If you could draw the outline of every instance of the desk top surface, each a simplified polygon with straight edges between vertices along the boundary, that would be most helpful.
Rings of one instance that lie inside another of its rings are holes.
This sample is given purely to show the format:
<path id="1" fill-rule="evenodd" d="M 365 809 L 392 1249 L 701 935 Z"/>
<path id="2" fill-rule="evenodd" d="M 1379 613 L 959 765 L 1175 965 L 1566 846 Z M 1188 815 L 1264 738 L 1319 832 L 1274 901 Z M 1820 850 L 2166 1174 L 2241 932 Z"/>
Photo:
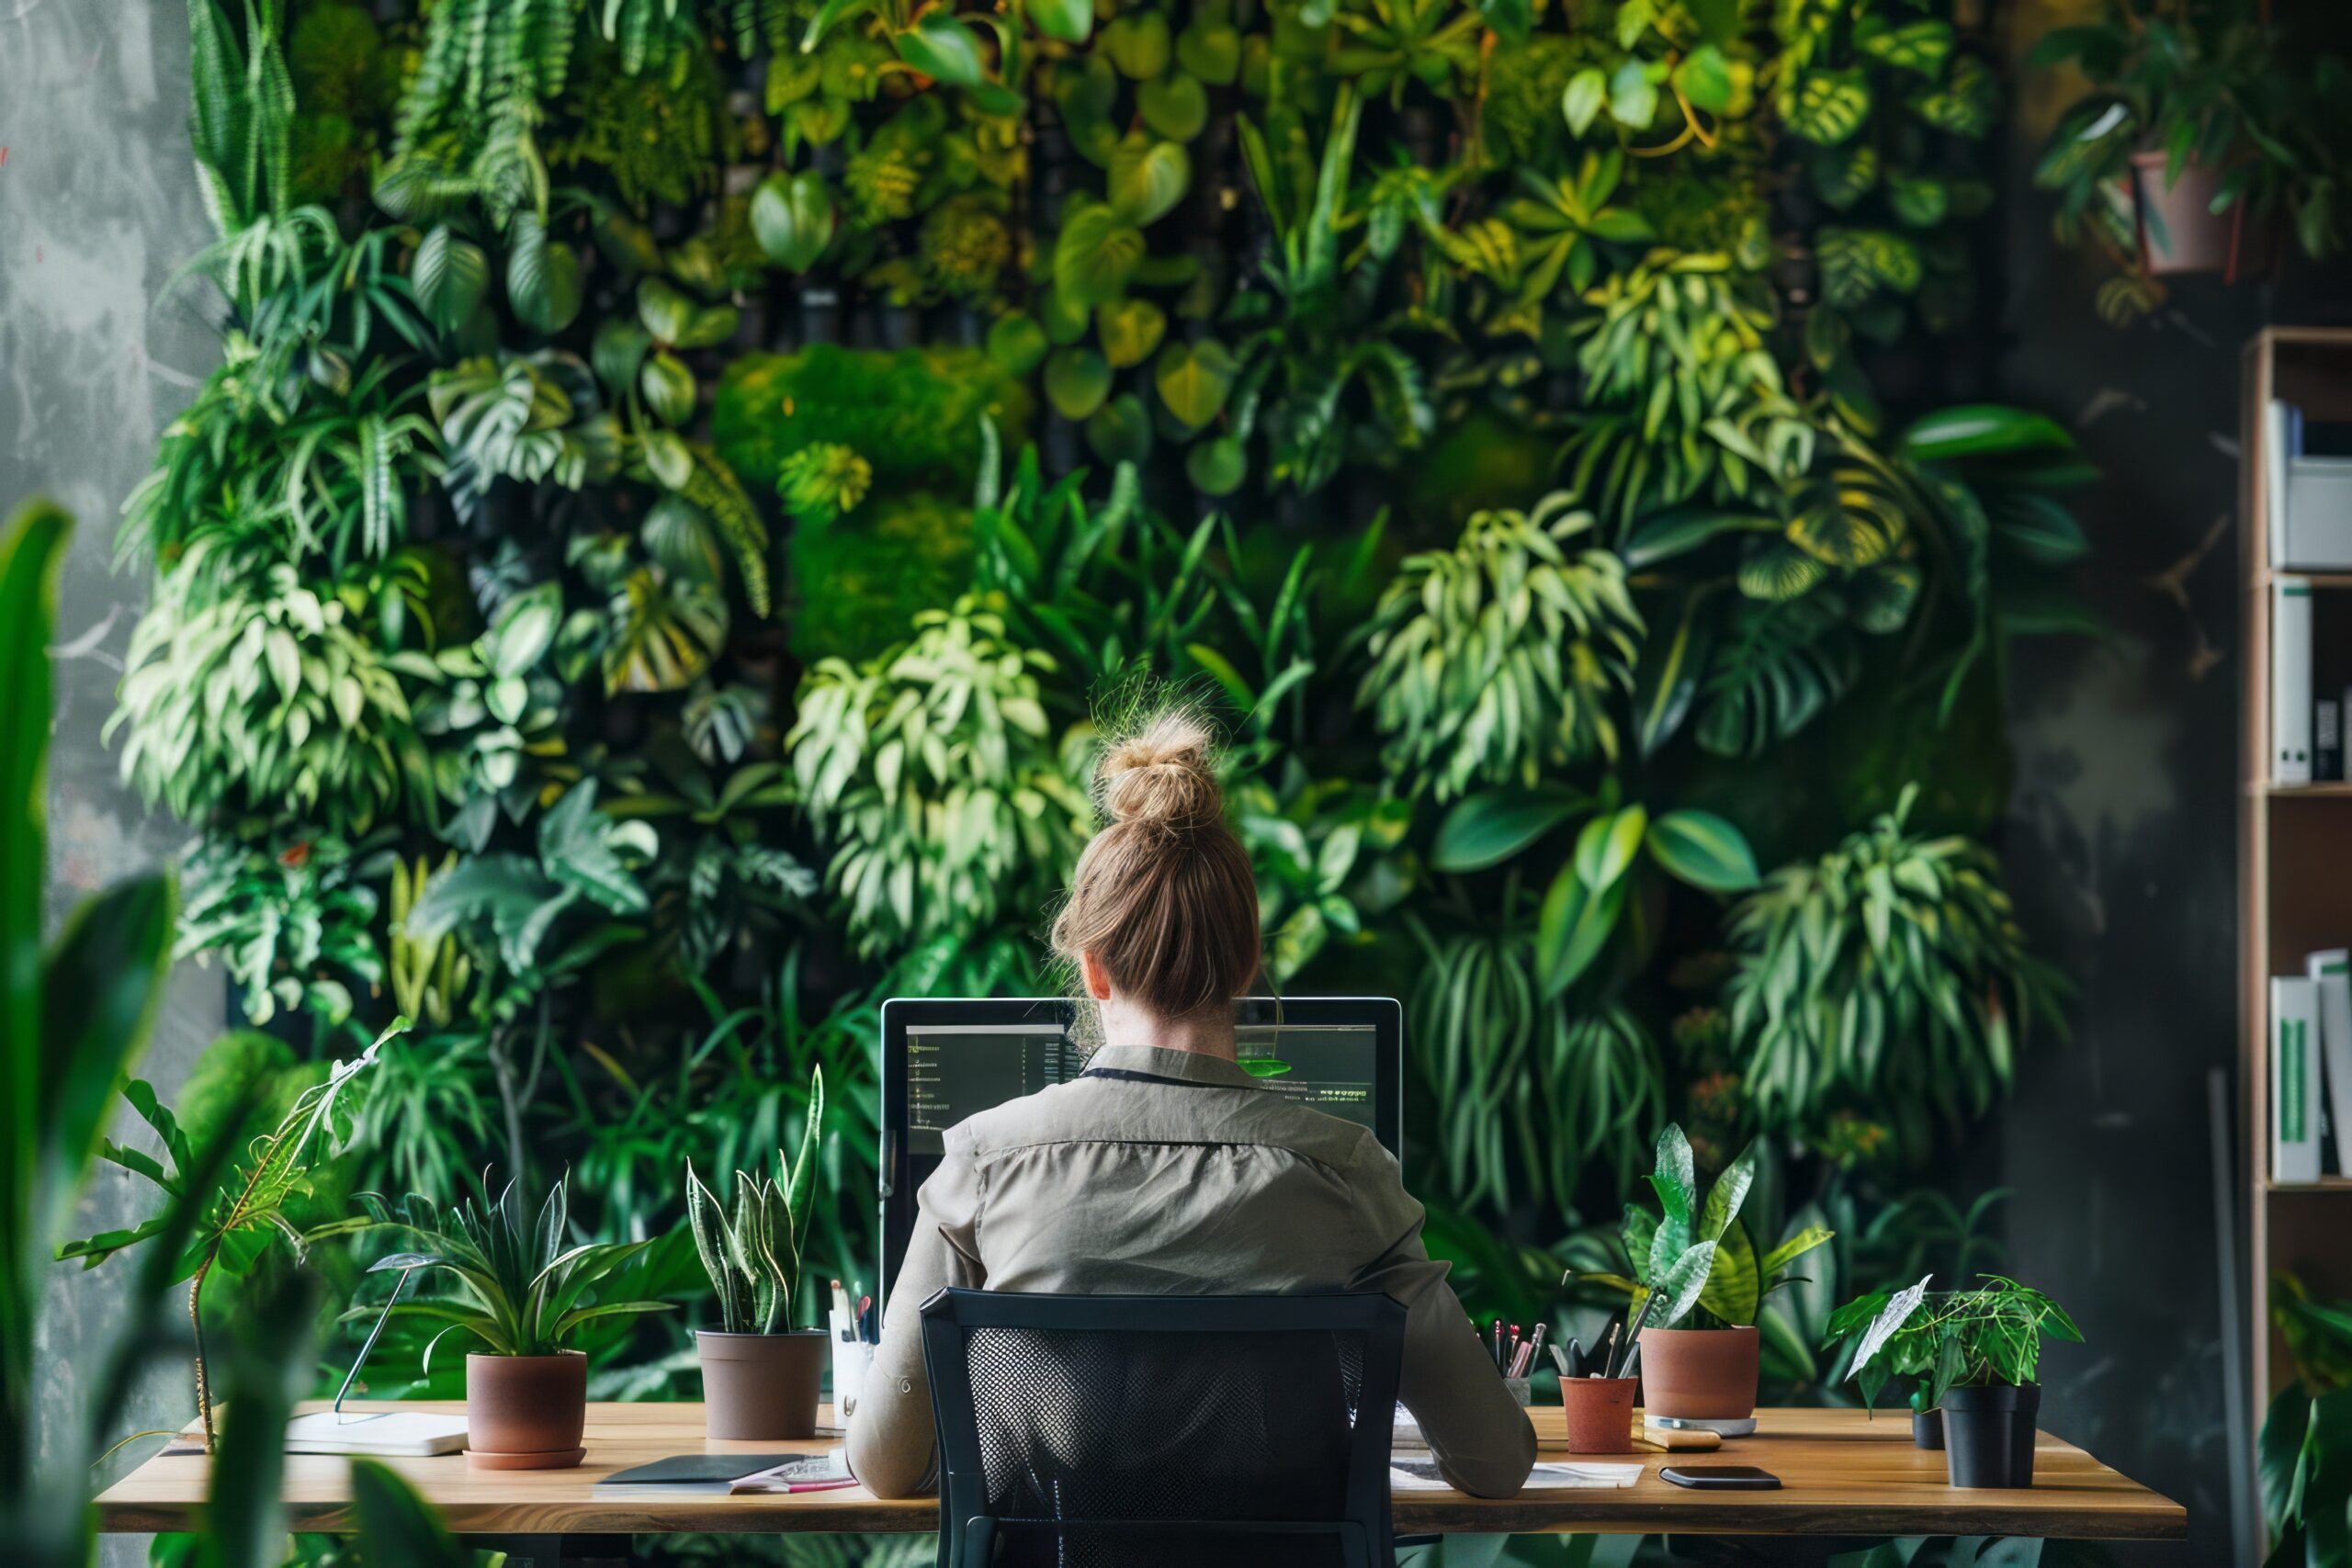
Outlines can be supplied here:
<path id="1" fill-rule="evenodd" d="M 2040 1434 L 2033 1488 L 2021 1490 L 1958 1490 L 1947 1485 L 1944 1454 L 1916 1450 L 1902 1413 L 1869 1419 L 1859 1410 L 1759 1409 L 1759 1431 L 1710 1454 L 1674 1456 L 1641 1450 L 1644 1474 L 1632 1488 L 1538 1492 L 1506 1500 L 1476 1500 L 1453 1492 L 1399 1492 L 1393 1502 L 1398 1533 L 1579 1531 L 1869 1536 L 2011 1535 L 2069 1539 L 2182 1539 L 2187 1510 L 2048 1433 Z M 837 1441 L 731 1443 L 707 1440 L 699 1404 L 594 1404 L 588 1408 L 585 1463 L 570 1471 L 477 1472 L 459 1455 L 387 1461 L 442 1512 L 452 1531 L 473 1534 L 846 1531 L 926 1531 L 937 1528 L 935 1499 L 880 1500 L 858 1487 L 796 1495 L 616 1500 L 593 1495 L 594 1484 L 616 1470 L 690 1452 L 822 1450 Z M 207 1488 L 208 1461 L 198 1454 L 167 1454 L 149 1460 L 98 1496 L 101 1529 L 111 1533 L 190 1529 Z M 349 1529 L 347 1461 L 338 1456 L 288 1455 L 283 1486 L 293 1530 L 332 1532 Z M 1658 1466 L 1676 1461 L 1756 1464 L 1780 1476 L 1783 1489 L 1767 1493 L 1693 1492 L 1659 1480 Z M 1547 1460 L 1561 1459 L 1562 1414 L 1555 1405 L 1531 1411 Z M 456 1402 L 407 1407 L 457 1413 Z M 346 1409 L 385 1409 L 381 1404 L 353 1401 Z"/>

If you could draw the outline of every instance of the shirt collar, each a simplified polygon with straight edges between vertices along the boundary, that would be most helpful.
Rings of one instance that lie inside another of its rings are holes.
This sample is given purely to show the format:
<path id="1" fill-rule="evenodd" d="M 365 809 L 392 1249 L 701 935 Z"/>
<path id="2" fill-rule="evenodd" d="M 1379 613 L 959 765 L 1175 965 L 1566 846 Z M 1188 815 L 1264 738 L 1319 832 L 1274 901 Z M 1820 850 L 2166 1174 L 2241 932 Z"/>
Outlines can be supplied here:
<path id="1" fill-rule="evenodd" d="M 1192 1051 L 1145 1046 L 1106 1045 L 1094 1052 L 1087 1066 L 1145 1073 L 1199 1085 L 1250 1089 L 1258 1088 L 1258 1080 L 1235 1063 Z"/>

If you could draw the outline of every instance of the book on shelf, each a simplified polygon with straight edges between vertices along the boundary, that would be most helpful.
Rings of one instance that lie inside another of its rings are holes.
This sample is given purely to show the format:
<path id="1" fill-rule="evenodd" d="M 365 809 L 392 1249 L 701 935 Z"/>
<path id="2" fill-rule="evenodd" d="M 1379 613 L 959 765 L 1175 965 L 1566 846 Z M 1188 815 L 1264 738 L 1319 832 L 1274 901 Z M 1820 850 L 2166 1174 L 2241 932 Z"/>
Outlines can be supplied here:
<path id="1" fill-rule="evenodd" d="M 2312 784 L 2313 709 L 2312 588 L 2305 578 L 2281 576 L 2274 578 L 2272 587 L 2271 739 L 2272 743 L 2271 779 L 2279 785 Z"/>
<path id="2" fill-rule="evenodd" d="M 2321 1108 L 2320 1022 L 2317 985 L 2307 976 L 2275 976 L 2271 982 L 2269 1059 L 2271 1157 L 2271 1179 L 2280 1183 L 2310 1183 L 2321 1177 Z"/>
<path id="3" fill-rule="evenodd" d="M 2352 430 L 2341 423 L 2307 421 L 2301 410 L 2284 400 L 2273 399 L 2266 408 L 2262 436 L 2267 559 L 2273 570 L 2336 571 L 2352 570 Z"/>
<path id="4" fill-rule="evenodd" d="M 2352 1179 L 2352 950 L 2339 948 L 2312 953 L 2307 957 L 2307 974 L 2316 989 L 2322 1079 L 2325 1086 L 2324 1108 L 2335 1147 L 2335 1174 Z"/>

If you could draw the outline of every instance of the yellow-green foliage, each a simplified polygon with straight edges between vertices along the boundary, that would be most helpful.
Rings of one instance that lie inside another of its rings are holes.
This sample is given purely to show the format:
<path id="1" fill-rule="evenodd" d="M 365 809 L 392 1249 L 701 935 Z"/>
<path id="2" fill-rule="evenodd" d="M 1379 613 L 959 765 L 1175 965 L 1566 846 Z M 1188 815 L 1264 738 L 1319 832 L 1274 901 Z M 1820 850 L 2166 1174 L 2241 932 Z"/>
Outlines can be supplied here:
<path id="1" fill-rule="evenodd" d="M 713 436 L 722 456 L 753 494 L 773 494 L 786 460 L 803 446 L 824 441 L 849 446 L 872 462 L 876 492 L 927 487 L 957 495 L 969 491 L 980 465 L 982 417 L 994 421 L 1011 449 L 1026 434 L 1031 398 L 982 352 L 975 349 L 911 349 L 895 352 L 864 351 L 820 344 L 793 355 L 750 355 L 729 365 L 718 388 L 713 413 Z"/>
<path id="2" fill-rule="evenodd" d="M 666 68 L 633 75 L 624 71 L 618 48 L 593 44 L 582 51 L 579 120 L 573 133 L 550 143 L 550 163 L 562 169 L 586 163 L 607 168 L 628 204 L 643 212 L 653 200 L 682 206 L 705 194 L 715 169 L 720 124 L 718 83 L 712 58 L 707 51 L 679 51 Z"/>
<path id="3" fill-rule="evenodd" d="M 831 655 L 862 661 L 907 638 L 916 612 L 954 601 L 971 585 L 971 511 L 923 491 L 901 497 L 870 500 L 846 514 L 815 526 L 804 523 L 793 531 L 788 547 L 794 601 L 789 611 L 793 652 L 806 662 Z"/>

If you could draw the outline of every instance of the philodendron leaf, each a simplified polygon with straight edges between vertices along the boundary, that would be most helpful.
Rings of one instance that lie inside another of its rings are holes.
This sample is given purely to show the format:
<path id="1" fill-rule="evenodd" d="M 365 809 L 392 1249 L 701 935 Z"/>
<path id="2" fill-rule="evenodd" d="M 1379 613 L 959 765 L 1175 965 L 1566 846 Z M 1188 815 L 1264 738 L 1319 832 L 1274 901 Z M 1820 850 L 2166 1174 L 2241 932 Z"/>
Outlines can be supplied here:
<path id="1" fill-rule="evenodd" d="M 1136 81 L 1153 80 L 1166 73 L 1171 51 L 1171 39 L 1167 16 L 1156 10 L 1125 11 L 1104 28 L 1099 46 L 1106 58 L 1123 74 Z"/>
<path id="2" fill-rule="evenodd" d="M 1091 32 L 1094 19 L 1091 0 L 1027 0 L 1027 13 L 1042 33 L 1064 43 L 1084 43 Z"/>
<path id="3" fill-rule="evenodd" d="M 1147 127 L 1177 142 L 1190 141 L 1204 129 L 1209 116 L 1209 103 L 1200 78 L 1178 72 L 1159 80 L 1143 83 L 1136 92 L 1137 109 Z"/>
<path id="4" fill-rule="evenodd" d="M 1166 317 L 1159 308 L 1146 299 L 1133 299 L 1109 302 L 1097 308 L 1094 322 L 1103 355 L 1114 369 L 1135 366 L 1148 358 L 1159 346 L 1165 332 Z"/>
<path id="5" fill-rule="evenodd" d="M 949 12 L 936 10 L 924 14 L 915 26 L 891 35 L 893 43 L 901 59 L 917 71 L 942 83 L 958 87 L 977 87 L 985 76 L 980 55 L 973 34 Z"/>
<path id="6" fill-rule="evenodd" d="M 674 427 L 684 424 L 693 414 L 696 400 L 696 384 L 691 372 L 683 362 L 665 351 L 654 354 L 640 369 L 639 389 L 649 407 L 662 423 Z"/>
<path id="7" fill-rule="evenodd" d="M 1054 273 L 1056 290 L 1069 303 L 1088 308 L 1119 298 L 1144 258 L 1147 249 L 1141 231 L 1105 204 L 1073 205 L 1066 213 L 1055 247 Z"/>
<path id="8" fill-rule="evenodd" d="M 1047 397 L 1058 413 L 1073 421 L 1082 421 L 1093 413 L 1108 396 L 1113 372 L 1102 354 L 1088 346 L 1058 349 L 1046 361 L 1044 382 Z"/>
<path id="9" fill-rule="evenodd" d="M 439 330 L 451 333 L 469 318 L 483 298 L 489 282 L 489 261 L 480 246 L 457 236 L 445 225 L 435 228 L 420 244 L 412 269 L 412 283 L 420 307 Z"/>
<path id="10" fill-rule="evenodd" d="M 1205 339 L 1190 345 L 1170 345 L 1160 354 L 1154 369 L 1155 385 L 1168 412 L 1182 423 L 1195 428 L 1208 424 L 1222 411 L 1239 368 L 1226 347 L 1216 339 Z"/>
<path id="11" fill-rule="evenodd" d="M 771 174 L 754 193 L 747 216 L 755 240 L 765 255 L 788 270 L 800 273 L 813 265 L 830 243 L 835 230 L 835 212 L 831 195 L 822 176 L 811 171 L 797 175 Z"/>
<path id="12" fill-rule="evenodd" d="M 1717 1255 L 1718 1243 L 1702 1241 L 1687 1249 L 1657 1277 L 1651 1289 L 1655 1303 L 1644 1327 L 1669 1328 L 1690 1312 L 1704 1290 Z"/>
<path id="13" fill-rule="evenodd" d="M 1028 377 L 1046 357 L 1050 346 L 1046 333 L 1035 319 L 1023 313 L 1004 315 L 990 326 L 985 347 L 989 356 L 1011 377 L 1017 378 Z"/>
<path id="14" fill-rule="evenodd" d="M 1125 137 L 1111 152 L 1108 188 L 1117 219 L 1138 227 L 1148 226 L 1170 211 L 1182 198 L 1190 180 L 1190 157 L 1179 141 L 1156 141 L 1139 131 Z"/>
<path id="15" fill-rule="evenodd" d="M 1667 871 L 1679 880 L 1709 891 L 1729 893 L 1753 889 L 1760 880 L 1752 850 L 1736 826 L 1711 813 L 1686 809 L 1666 813 L 1649 826 L 1646 841 L 1651 853 Z"/>
<path id="16" fill-rule="evenodd" d="M 1623 878 L 1596 893 L 1579 874 L 1573 856 L 1557 873 L 1540 908 L 1537 935 L 1537 963 L 1545 1001 L 1556 998 L 1571 986 L 1598 957 L 1615 927 L 1624 901 L 1627 884 Z"/>
<path id="17" fill-rule="evenodd" d="M 1564 117 L 1573 134 L 1581 137 L 1598 117 L 1609 99 L 1609 83 L 1607 75 L 1598 66 L 1588 66 L 1572 75 L 1563 93 L 1562 107 Z"/>
<path id="18" fill-rule="evenodd" d="M 1206 496 L 1224 497 L 1238 490 L 1248 475 L 1247 451 L 1242 442 L 1228 435 L 1195 443 L 1186 453 L 1186 475 L 1194 487 Z"/>
<path id="19" fill-rule="evenodd" d="M 1441 824 L 1431 853 L 1433 868 L 1453 874 L 1488 869 L 1526 849 L 1588 803 L 1581 794 L 1558 786 L 1532 789 L 1511 786 L 1483 791 L 1458 801 Z"/>

